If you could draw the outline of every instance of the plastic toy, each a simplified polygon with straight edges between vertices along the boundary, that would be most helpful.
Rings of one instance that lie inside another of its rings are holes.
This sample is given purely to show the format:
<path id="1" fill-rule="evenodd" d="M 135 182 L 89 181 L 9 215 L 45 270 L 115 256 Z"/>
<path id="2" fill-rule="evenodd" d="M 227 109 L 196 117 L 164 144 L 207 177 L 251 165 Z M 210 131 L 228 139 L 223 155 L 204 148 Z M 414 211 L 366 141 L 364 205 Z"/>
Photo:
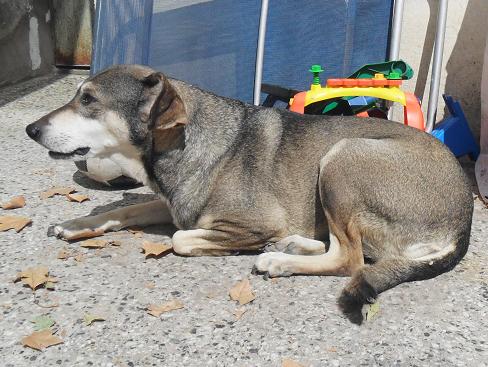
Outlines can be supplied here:
<path id="1" fill-rule="evenodd" d="M 451 115 L 452 116 L 446 118 L 433 129 L 432 134 L 450 148 L 450 149 L 457 158 L 468 154 L 472 160 L 476 160 L 480 154 L 480 150 L 474 139 L 463 111 L 458 101 L 454 100 L 451 96 L 443 95 L 445 103 Z"/>
<path id="2" fill-rule="evenodd" d="M 310 70 L 313 74 L 313 82 L 309 91 L 300 92 L 290 99 L 289 108 L 292 112 L 303 113 L 313 113 L 313 111 L 307 111 L 306 108 L 320 102 L 327 101 L 319 106 L 323 111 L 315 111 L 315 114 L 336 114 L 338 113 L 329 113 L 340 106 L 342 111 L 345 107 L 345 103 L 351 106 L 349 102 L 352 97 L 371 97 L 364 99 L 362 107 L 352 112 L 357 115 L 365 116 L 364 112 L 375 106 L 376 98 L 401 103 L 404 107 L 404 123 L 421 130 L 425 130 L 424 120 L 418 99 L 411 93 L 404 92 L 399 88 L 402 83 L 402 77 L 408 78 L 412 72 L 406 63 L 401 62 L 407 67 L 399 71 L 392 71 L 391 67 L 395 62 L 367 65 L 357 71 L 354 75 L 361 77 L 360 79 L 347 78 L 343 79 L 329 79 L 325 87 L 321 87 L 319 73 L 323 71 L 319 65 L 314 65 Z M 387 75 L 380 73 L 375 73 L 373 78 L 363 78 L 369 75 L 380 65 L 387 65 L 380 70 L 388 71 Z"/>

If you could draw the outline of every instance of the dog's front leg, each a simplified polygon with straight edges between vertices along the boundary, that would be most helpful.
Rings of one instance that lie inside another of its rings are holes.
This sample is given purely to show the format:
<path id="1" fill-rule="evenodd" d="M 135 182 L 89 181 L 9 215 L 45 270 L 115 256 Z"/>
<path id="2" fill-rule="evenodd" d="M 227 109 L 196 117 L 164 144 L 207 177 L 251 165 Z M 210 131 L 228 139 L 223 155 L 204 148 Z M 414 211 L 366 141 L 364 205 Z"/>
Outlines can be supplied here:
<path id="1" fill-rule="evenodd" d="M 131 226 L 144 226 L 156 224 L 172 223 L 172 217 L 168 206 L 160 200 L 154 200 L 154 201 L 127 206 L 96 215 L 79 218 L 64 222 L 49 229 L 48 235 L 53 235 L 68 240 L 80 237 L 81 234 L 90 231 L 98 231 L 103 232 L 110 231 L 116 231 Z"/>

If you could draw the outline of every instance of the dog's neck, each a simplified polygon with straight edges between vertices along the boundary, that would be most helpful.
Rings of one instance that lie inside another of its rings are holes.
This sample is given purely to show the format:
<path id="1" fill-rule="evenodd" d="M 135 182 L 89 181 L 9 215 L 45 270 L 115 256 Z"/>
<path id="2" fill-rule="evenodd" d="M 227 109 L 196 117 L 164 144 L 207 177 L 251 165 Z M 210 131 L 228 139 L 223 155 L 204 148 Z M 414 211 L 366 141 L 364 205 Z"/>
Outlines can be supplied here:
<path id="1" fill-rule="evenodd" d="M 175 209 L 173 213 L 182 227 L 192 227 L 203 207 L 215 180 L 218 176 L 219 170 L 225 162 L 221 159 L 233 146 L 239 130 L 239 124 L 243 121 L 246 110 L 252 107 L 237 101 L 217 96 L 180 81 L 171 80 L 171 84 L 176 90 L 184 104 L 188 122 L 184 128 L 184 139 L 176 146 L 169 150 L 159 152 L 153 148 L 149 154 L 145 154 L 144 162 L 149 179 L 153 188 L 157 186 L 158 191 L 170 204 Z"/>

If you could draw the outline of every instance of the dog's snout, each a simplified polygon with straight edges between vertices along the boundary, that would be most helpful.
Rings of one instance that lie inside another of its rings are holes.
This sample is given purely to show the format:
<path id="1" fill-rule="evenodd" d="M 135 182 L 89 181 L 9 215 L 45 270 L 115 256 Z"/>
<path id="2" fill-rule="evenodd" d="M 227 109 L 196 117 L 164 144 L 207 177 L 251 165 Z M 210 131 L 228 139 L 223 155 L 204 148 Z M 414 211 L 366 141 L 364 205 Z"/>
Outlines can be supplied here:
<path id="1" fill-rule="evenodd" d="M 40 137 L 41 133 L 41 129 L 40 128 L 36 123 L 31 123 L 33 124 L 29 124 L 26 128 L 26 132 L 28 136 L 32 139 L 36 140 Z"/>

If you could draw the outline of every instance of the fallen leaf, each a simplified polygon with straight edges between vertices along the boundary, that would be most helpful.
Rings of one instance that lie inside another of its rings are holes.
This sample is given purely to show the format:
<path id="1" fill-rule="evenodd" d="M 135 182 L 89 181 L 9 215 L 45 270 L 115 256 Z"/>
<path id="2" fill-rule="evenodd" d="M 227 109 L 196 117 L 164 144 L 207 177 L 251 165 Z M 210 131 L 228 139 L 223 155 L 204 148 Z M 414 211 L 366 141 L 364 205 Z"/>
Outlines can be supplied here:
<path id="1" fill-rule="evenodd" d="M 35 324 L 33 328 L 37 331 L 48 329 L 54 325 L 55 321 L 48 315 L 41 315 L 36 317 L 31 321 Z"/>
<path id="2" fill-rule="evenodd" d="M 303 367 L 305 366 L 293 360 L 288 358 L 284 358 L 282 361 L 282 367 Z"/>
<path id="3" fill-rule="evenodd" d="M 48 190 L 41 193 L 40 196 L 41 199 L 44 199 L 52 197 L 56 195 L 63 195 L 65 196 L 72 193 L 76 191 L 75 189 L 68 187 L 52 187 L 52 188 Z"/>
<path id="4" fill-rule="evenodd" d="M 370 321 L 374 319 L 376 317 L 380 310 L 380 306 L 379 302 L 375 302 L 375 303 L 368 305 L 368 307 L 366 311 L 366 321 Z"/>
<path id="5" fill-rule="evenodd" d="M 66 249 L 64 248 L 59 251 L 57 255 L 57 259 L 66 260 L 70 257 L 71 257 L 74 255 Z"/>
<path id="6" fill-rule="evenodd" d="M 249 279 L 245 279 L 238 282 L 230 289 L 229 294 L 231 299 L 239 302 L 240 306 L 246 304 L 254 300 L 255 296 L 251 289 Z"/>
<path id="7" fill-rule="evenodd" d="M 149 314 L 154 315 L 152 316 L 158 317 L 163 313 L 179 309 L 184 308 L 184 304 L 181 301 L 177 300 L 173 300 L 161 305 L 150 304 L 147 309 Z"/>
<path id="8" fill-rule="evenodd" d="M 97 239 L 91 239 L 83 241 L 82 241 L 80 245 L 81 247 L 90 248 L 103 248 L 109 245 L 110 241 L 109 240 Z"/>
<path id="9" fill-rule="evenodd" d="M 134 235 L 134 237 L 139 238 L 143 236 L 143 232 L 142 228 L 138 227 L 130 227 L 126 228 L 126 230 Z"/>
<path id="10" fill-rule="evenodd" d="M 63 343 L 63 340 L 56 336 L 52 334 L 52 330 L 48 329 L 45 330 L 34 332 L 30 335 L 26 337 L 24 337 L 21 341 L 23 345 L 37 350 L 42 350 L 47 347 Z"/>
<path id="11" fill-rule="evenodd" d="M 66 196 L 69 201 L 81 203 L 90 199 L 88 196 L 80 194 L 76 194 L 74 193 L 72 194 L 67 194 Z"/>
<path id="12" fill-rule="evenodd" d="M 84 254 L 82 253 L 78 253 L 75 257 L 74 255 L 74 260 L 77 262 L 81 262 L 85 260 Z"/>
<path id="13" fill-rule="evenodd" d="M 10 229 L 14 229 L 17 231 L 15 232 L 20 232 L 23 228 L 32 222 L 33 221 L 29 218 L 21 216 L 0 216 L 0 231 L 6 231 Z"/>
<path id="14" fill-rule="evenodd" d="M 50 294 L 48 295 L 44 295 L 42 301 L 45 302 L 51 302 L 49 303 L 45 303 L 41 304 L 41 299 L 36 297 L 35 296 L 34 302 L 36 305 L 42 308 L 54 308 L 59 306 L 59 299 L 58 297 L 54 297 Z"/>
<path id="15" fill-rule="evenodd" d="M 83 231 L 82 231 L 75 234 L 71 236 L 65 237 L 66 240 L 71 241 L 86 238 L 91 238 L 101 236 L 104 234 L 104 230 L 94 230 L 88 229 Z"/>
<path id="16" fill-rule="evenodd" d="M 233 313 L 236 318 L 236 320 L 239 320 L 243 315 L 243 314 L 247 312 L 247 309 L 245 307 L 241 307 L 237 309 L 233 312 Z"/>
<path id="17" fill-rule="evenodd" d="M 153 256 L 157 257 L 168 251 L 172 250 L 172 246 L 167 244 L 161 243 L 155 243 L 147 241 L 143 241 L 142 248 L 145 253 L 146 258 L 147 257 L 149 256 Z"/>
<path id="18" fill-rule="evenodd" d="M 85 314 L 83 319 L 85 324 L 86 325 L 88 326 L 92 324 L 93 322 L 98 321 L 105 321 L 105 318 L 101 316 L 93 315 L 88 313 L 86 314 Z"/>
<path id="19" fill-rule="evenodd" d="M 25 200 L 24 196 L 15 196 L 9 201 L 0 205 L 3 208 L 1 209 L 7 210 L 21 208 L 25 206 Z"/>
<path id="20" fill-rule="evenodd" d="M 29 268 L 17 274 L 17 280 L 21 280 L 25 284 L 31 287 L 32 290 L 34 290 L 41 285 L 43 285 L 49 281 L 56 281 L 56 279 L 48 277 L 49 273 L 48 267 L 42 266 L 35 267 Z"/>

